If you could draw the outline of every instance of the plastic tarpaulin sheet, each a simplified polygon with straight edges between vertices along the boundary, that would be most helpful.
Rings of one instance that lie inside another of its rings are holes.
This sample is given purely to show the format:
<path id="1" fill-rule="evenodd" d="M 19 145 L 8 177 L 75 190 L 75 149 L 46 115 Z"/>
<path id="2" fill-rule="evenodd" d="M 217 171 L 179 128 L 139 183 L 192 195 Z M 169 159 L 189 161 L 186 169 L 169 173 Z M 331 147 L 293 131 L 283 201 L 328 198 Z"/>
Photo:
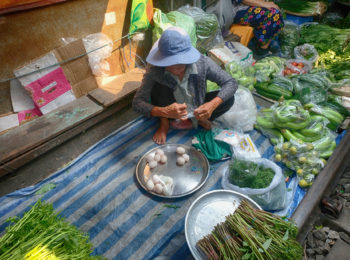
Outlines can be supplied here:
<path id="1" fill-rule="evenodd" d="M 225 162 L 211 163 L 209 177 L 206 183 L 198 192 L 182 198 L 170 200 L 151 196 L 138 185 L 135 176 L 135 166 L 144 153 L 156 146 L 152 141 L 152 137 L 157 127 L 157 120 L 140 117 L 116 131 L 90 148 L 67 166 L 36 185 L 13 192 L 0 198 L 0 233 L 4 232 L 8 224 L 5 220 L 13 215 L 22 216 L 25 211 L 39 199 L 52 203 L 56 211 L 81 230 L 88 233 L 94 246 L 94 254 L 103 255 L 109 259 L 185 259 L 192 256 L 185 240 L 184 227 L 185 217 L 188 209 L 193 201 L 201 195 L 210 190 L 221 189 L 221 172 L 216 170 Z M 272 158 L 274 152 L 269 140 L 258 132 L 254 130 L 249 133 L 263 158 Z M 168 143 L 186 144 L 191 146 L 191 140 L 197 129 L 187 131 L 171 130 L 168 136 Z M 288 216 L 293 212 L 306 193 L 298 187 L 287 210 Z M 42 192 L 44 188 L 49 186 L 48 191 Z"/>

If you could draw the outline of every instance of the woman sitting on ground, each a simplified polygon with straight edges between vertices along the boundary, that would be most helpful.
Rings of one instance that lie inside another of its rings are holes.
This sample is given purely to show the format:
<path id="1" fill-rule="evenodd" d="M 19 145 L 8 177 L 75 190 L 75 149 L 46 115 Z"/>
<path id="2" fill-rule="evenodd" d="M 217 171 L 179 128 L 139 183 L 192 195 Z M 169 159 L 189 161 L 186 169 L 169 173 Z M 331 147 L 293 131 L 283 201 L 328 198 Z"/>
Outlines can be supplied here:
<path id="1" fill-rule="evenodd" d="M 278 6 L 273 2 L 266 1 L 262 0 L 231 0 L 234 7 L 234 24 L 248 25 L 254 28 L 254 39 L 256 46 L 257 44 L 256 53 L 258 55 L 263 55 L 267 54 L 269 50 L 273 52 L 275 51 L 272 48 L 275 46 L 270 46 L 271 41 L 275 38 L 282 29 L 284 25 L 283 17 Z"/>
<path id="2" fill-rule="evenodd" d="M 211 128 L 211 121 L 228 111 L 234 102 L 234 94 L 237 89 L 237 82 L 209 58 L 200 54 L 197 49 L 192 46 L 190 38 L 183 29 L 175 27 L 171 27 L 164 31 L 159 40 L 155 43 L 146 59 L 148 63 L 147 69 L 140 88 L 135 95 L 133 102 L 133 106 L 134 110 L 146 116 L 159 117 L 160 121 L 159 127 L 153 137 L 154 142 L 158 144 L 164 144 L 166 141 L 166 136 L 171 124 L 175 122 L 174 119 L 181 120 L 183 126 L 197 126 L 197 123 L 207 130 Z M 222 88 L 218 91 L 206 93 L 206 83 L 207 79 L 216 83 Z M 189 107 L 195 108 L 193 112 L 193 117 L 188 118 Z"/>

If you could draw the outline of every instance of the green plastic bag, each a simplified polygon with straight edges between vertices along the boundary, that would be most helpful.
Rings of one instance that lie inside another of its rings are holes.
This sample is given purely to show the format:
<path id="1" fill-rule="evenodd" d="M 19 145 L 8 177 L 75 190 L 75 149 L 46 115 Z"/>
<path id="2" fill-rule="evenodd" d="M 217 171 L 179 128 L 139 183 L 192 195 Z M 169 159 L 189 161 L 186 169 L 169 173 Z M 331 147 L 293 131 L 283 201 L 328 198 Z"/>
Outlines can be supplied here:
<path id="1" fill-rule="evenodd" d="M 150 21 L 152 20 L 153 14 L 153 1 L 151 0 L 133 0 L 132 3 L 129 32 L 131 34 L 139 30 L 143 30 L 147 29 L 150 25 Z"/>
<path id="2" fill-rule="evenodd" d="M 196 37 L 196 27 L 195 22 L 193 18 L 187 15 L 181 13 L 177 11 L 173 11 L 166 14 L 162 13 L 162 11 L 158 9 L 155 9 L 153 17 L 154 26 L 152 30 L 152 39 L 154 43 L 159 39 L 164 30 L 170 27 L 174 26 L 179 27 L 183 29 L 187 32 L 190 37 L 193 46 L 196 47 L 197 38 Z"/>

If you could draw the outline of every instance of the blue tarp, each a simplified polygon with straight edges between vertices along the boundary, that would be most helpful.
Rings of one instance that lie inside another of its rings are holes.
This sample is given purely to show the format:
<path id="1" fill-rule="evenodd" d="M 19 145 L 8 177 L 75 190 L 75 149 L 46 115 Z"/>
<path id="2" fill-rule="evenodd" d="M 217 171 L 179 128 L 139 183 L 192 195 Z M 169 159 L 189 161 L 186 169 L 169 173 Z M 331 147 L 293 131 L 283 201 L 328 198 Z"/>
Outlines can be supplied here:
<path id="1" fill-rule="evenodd" d="M 109 259 L 153 259 L 159 257 L 159 259 L 182 259 L 191 258 L 184 234 L 184 222 L 187 211 L 193 201 L 201 195 L 210 190 L 221 189 L 221 176 L 217 170 L 225 162 L 211 163 L 210 168 L 210 175 L 205 185 L 198 192 L 183 198 L 170 200 L 151 196 L 138 185 L 135 176 L 135 167 L 142 155 L 157 145 L 153 143 L 152 138 L 157 126 L 157 120 L 140 117 L 116 131 L 89 149 L 70 164 L 36 185 L 19 190 L 0 198 L 0 233 L 4 232 L 7 225 L 6 218 L 16 215 L 20 216 L 39 199 L 53 203 L 55 210 L 60 211 L 60 215 L 83 231 L 88 233 L 94 246 L 94 254 L 104 255 Z M 266 137 L 253 129 L 249 134 L 263 157 L 270 159 L 273 155 L 273 148 Z M 170 130 L 167 142 L 191 145 L 191 139 L 197 130 L 184 131 Z M 303 197 L 306 192 L 297 187 L 292 201 L 285 213 L 290 216 Z M 51 190 L 43 194 L 37 191 L 51 183 Z M 177 207 L 166 207 L 170 204 Z M 293 181 L 286 185 L 293 185 Z"/>

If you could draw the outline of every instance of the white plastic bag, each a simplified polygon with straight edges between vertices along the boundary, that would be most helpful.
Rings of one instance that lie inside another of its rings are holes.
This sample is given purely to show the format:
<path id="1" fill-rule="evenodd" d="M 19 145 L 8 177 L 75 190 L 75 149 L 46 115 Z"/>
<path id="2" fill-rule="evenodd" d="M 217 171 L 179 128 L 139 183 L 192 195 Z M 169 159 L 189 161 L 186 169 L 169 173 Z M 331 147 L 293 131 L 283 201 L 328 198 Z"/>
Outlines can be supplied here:
<path id="1" fill-rule="evenodd" d="M 253 97 L 251 93 L 248 89 L 242 88 L 238 88 L 235 94 L 235 101 L 232 107 L 225 113 L 219 117 L 214 120 L 215 125 L 221 128 L 226 128 L 238 130 L 241 130 L 245 132 L 250 131 L 253 129 L 254 124 L 256 120 L 257 111 L 256 104 Z"/>
<path id="2" fill-rule="evenodd" d="M 96 76 L 109 76 L 110 68 L 109 63 L 105 59 L 112 55 L 111 54 L 113 49 L 113 43 L 111 39 L 106 35 L 102 33 L 97 33 L 88 35 L 82 39 L 84 46 L 89 58 L 89 62 L 92 72 Z"/>
<path id="3" fill-rule="evenodd" d="M 242 133 L 244 132 L 226 129 L 213 128 L 215 129 L 215 135 L 214 139 L 222 141 L 228 143 L 231 147 L 231 149 L 236 157 L 242 158 L 250 160 L 250 159 L 254 159 L 261 158 L 261 156 L 259 152 L 252 139 L 251 139 L 249 134 L 246 134 Z"/>
<path id="4" fill-rule="evenodd" d="M 234 59 L 231 61 L 235 61 L 244 68 L 251 66 L 252 66 L 255 61 L 253 57 L 253 53 L 252 50 L 251 50 L 239 42 L 228 41 L 224 43 L 231 51 L 234 55 Z"/>
<path id="5" fill-rule="evenodd" d="M 227 167 L 223 168 L 222 176 L 222 186 L 224 189 L 236 191 L 248 196 L 256 202 L 265 210 L 280 210 L 286 207 L 288 201 L 287 196 L 287 191 L 283 173 L 281 168 L 273 162 L 267 159 L 262 158 L 260 159 L 249 160 L 259 165 L 263 165 L 265 167 L 271 168 L 275 173 L 274 177 L 268 187 L 260 189 L 242 188 L 232 184 L 229 180 L 229 164 L 227 164 Z"/>

